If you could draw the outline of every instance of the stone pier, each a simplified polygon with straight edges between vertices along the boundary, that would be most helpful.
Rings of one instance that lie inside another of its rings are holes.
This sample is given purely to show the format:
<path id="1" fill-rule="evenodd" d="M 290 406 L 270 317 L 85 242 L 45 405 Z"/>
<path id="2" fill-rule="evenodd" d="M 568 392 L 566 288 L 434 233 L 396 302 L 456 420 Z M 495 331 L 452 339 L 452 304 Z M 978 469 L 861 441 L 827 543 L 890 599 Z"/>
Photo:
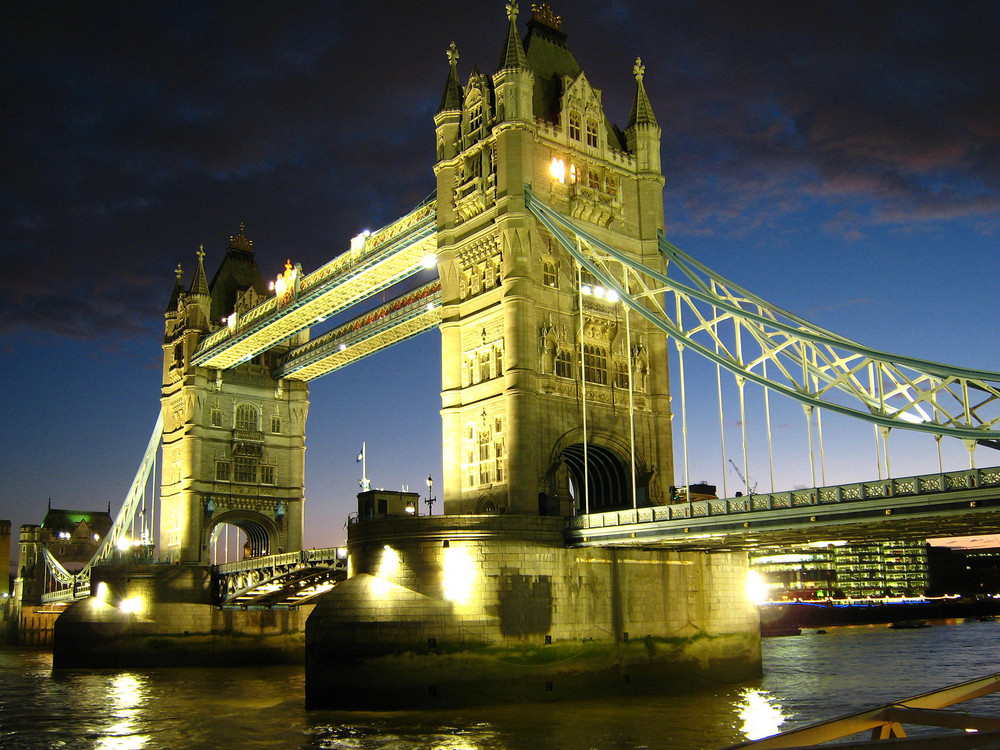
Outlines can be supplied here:
<path id="1" fill-rule="evenodd" d="M 744 594 L 747 565 L 743 552 L 710 554 L 634 548 L 571 549 L 563 546 L 561 519 L 525 516 L 447 516 L 379 519 L 352 526 L 349 541 L 350 577 L 321 599 L 306 623 L 306 699 L 308 707 L 395 709 L 573 698 L 675 688 L 678 679 L 738 682 L 761 674 L 759 618 Z"/>

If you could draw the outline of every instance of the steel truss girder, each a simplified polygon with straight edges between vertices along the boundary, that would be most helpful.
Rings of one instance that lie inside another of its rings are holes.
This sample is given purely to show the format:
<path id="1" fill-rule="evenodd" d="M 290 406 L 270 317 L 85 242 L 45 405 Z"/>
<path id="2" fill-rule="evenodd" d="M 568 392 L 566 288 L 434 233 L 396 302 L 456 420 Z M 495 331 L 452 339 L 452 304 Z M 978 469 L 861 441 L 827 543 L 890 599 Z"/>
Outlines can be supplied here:
<path id="1" fill-rule="evenodd" d="M 424 268 L 424 255 L 436 252 L 436 202 L 430 202 L 369 236 L 361 249 L 344 253 L 314 272 L 302 278 L 292 299 L 283 303 L 274 296 L 238 318 L 234 331 L 225 325 L 205 339 L 191 359 L 194 365 L 223 369 L 237 366 L 295 334 L 411 276 Z"/>
<path id="2" fill-rule="evenodd" d="M 322 593 L 338 581 L 346 577 L 347 563 L 338 548 L 322 548 L 255 558 L 214 566 L 213 577 L 217 603 L 263 606 L 272 606 L 279 603 L 288 604 L 303 604 Z"/>
<path id="3" fill-rule="evenodd" d="M 133 541 L 127 539 L 126 535 L 138 510 L 155 464 L 156 456 L 162 440 L 163 426 L 162 412 L 158 412 L 157 418 L 136 474 L 110 530 L 101 541 L 99 546 L 90 560 L 80 571 L 74 574 L 65 569 L 46 547 L 42 549 L 48 575 L 63 586 L 66 590 L 72 589 L 74 593 L 70 598 L 85 598 L 89 593 L 92 567 L 113 557 L 121 546 L 120 541 L 126 540 L 130 548 Z M 42 601 L 63 600 L 67 597 L 60 592 L 50 592 L 48 600 L 43 593 Z"/>
<path id="4" fill-rule="evenodd" d="M 441 285 L 438 279 L 400 296 L 285 354 L 279 360 L 274 377 L 310 381 L 438 326 L 441 320 Z"/>
<path id="5" fill-rule="evenodd" d="M 874 350 L 812 324 L 763 300 L 710 270 L 668 242 L 661 234 L 658 239 L 659 251 L 690 283 L 674 280 L 601 241 L 576 222 L 547 207 L 526 187 L 525 204 L 538 220 L 581 266 L 618 294 L 623 303 L 673 338 L 679 350 L 691 349 L 737 376 L 796 400 L 808 409 L 819 407 L 888 428 L 901 428 L 971 441 L 996 440 L 1000 435 L 1000 373 L 962 368 Z"/>

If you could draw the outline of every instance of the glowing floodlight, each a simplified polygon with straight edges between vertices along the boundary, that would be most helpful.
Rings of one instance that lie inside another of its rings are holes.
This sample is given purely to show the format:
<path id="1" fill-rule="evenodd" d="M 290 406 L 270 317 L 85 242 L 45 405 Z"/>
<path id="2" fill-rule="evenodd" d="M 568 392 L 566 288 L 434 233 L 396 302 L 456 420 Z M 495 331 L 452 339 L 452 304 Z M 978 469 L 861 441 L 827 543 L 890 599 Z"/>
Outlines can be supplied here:
<path id="1" fill-rule="evenodd" d="M 443 581 L 442 581 L 444 597 L 449 600 L 462 604 L 470 598 L 476 577 L 476 566 L 467 548 L 455 546 L 451 546 L 444 550 Z"/>
<path id="2" fill-rule="evenodd" d="M 106 601 L 110 593 L 109 587 L 107 586 L 106 582 L 102 581 L 97 586 L 95 595 L 98 600 L 102 601 Z"/>
<path id="3" fill-rule="evenodd" d="M 561 159 L 557 157 L 553 157 L 549 170 L 552 177 L 560 182 L 564 184 L 566 179 L 566 169 L 565 162 Z"/>
<path id="4" fill-rule="evenodd" d="M 428 253 L 423 257 L 422 262 L 423 267 L 429 269 L 435 267 L 437 263 L 436 257 L 433 253 Z"/>
<path id="5" fill-rule="evenodd" d="M 749 571 L 747 575 L 746 584 L 746 591 L 747 597 L 753 604 L 763 604 L 767 599 L 767 587 L 761 575 L 756 571 Z"/>
<path id="6" fill-rule="evenodd" d="M 142 598 L 138 596 L 130 597 L 121 601 L 119 608 L 122 612 L 131 613 L 139 613 L 142 609 L 143 603 Z"/>

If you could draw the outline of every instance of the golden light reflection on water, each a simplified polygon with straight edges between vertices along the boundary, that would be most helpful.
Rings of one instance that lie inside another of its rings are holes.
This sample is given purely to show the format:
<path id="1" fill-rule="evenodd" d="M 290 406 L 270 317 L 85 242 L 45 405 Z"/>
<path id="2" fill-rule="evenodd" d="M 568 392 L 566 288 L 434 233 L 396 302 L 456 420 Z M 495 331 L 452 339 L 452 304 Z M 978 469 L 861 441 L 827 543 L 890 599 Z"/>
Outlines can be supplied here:
<path id="1" fill-rule="evenodd" d="M 146 746 L 150 739 L 148 735 L 136 733 L 135 721 L 144 704 L 148 694 L 147 678 L 129 673 L 121 673 L 113 677 L 108 686 L 108 703 L 111 718 L 118 720 L 104 730 L 104 736 L 100 737 L 94 747 L 102 750 L 140 750 Z"/>
<path id="2" fill-rule="evenodd" d="M 741 702 L 737 705 L 738 715 L 743 722 L 741 730 L 748 740 L 755 740 L 772 735 L 780 731 L 780 727 L 787 717 L 783 714 L 775 696 L 769 692 L 756 689 L 746 688 L 741 693 Z"/>

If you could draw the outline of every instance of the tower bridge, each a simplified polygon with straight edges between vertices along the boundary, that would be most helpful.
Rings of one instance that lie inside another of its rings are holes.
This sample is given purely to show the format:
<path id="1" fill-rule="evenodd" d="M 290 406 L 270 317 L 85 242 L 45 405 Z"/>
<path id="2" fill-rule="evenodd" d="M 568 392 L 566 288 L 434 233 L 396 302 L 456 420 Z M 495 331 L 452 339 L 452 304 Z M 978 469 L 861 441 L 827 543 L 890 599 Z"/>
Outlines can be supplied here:
<path id="1" fill-rule="evenodd" d="M 813 435 L 824 409 L 871 425 L 886 447 L 890 430 L 907 429 L 964 442 L 974 465 L 975 446 L 1000 440 L 1000 374 L 876 352 L 786 312 L 716 274 L 665 240 L 659 126 L 644 87 L 645 67 L 635 61 L 633 105 L 624 131 L 613 126 L 548 4 L 535 8 L 522 40 L 512 1 L 498 70 L 459 81 L 457 47 L 449 49 L 444 92 L 434 120 L 436 196 L 377 232 L 359 236 L 334 259 L 308 275 L 290 261 L 272 286 L 265 284 L 244 231 L 233 237 L 211 282 L 201 252 L 189 286 L 178 276 L 166 311 L 160 416 L 114 537 L 155 541 L 155 564 L 137 564 L 109 538 L 84 572 L 57 575 L 71 589 L 90 594 L 61 616 L 56 633 L 56 667 L 101 664 L 113 632 L 117 657 L 143 663 L 150 639 L 193 633 L 218 638 L 241 628 L 270 636 L 306 631 L 307 701 L 312 705 L 405 705 L 461 696 L 489 674 L 490 693 L 543 697 L 557 686 L 652 684 L 679 668 L 708 673 L 753 674 L 760 662 L 756 613 L 742 596 L 748 546 L 845 533 L 918 533 L 947 526 L 950 533 L 1000 531 L 997 471 L 975 469 L 803 490 L 677 503 L 672 488 L 688 483 L 688 411 L 684 357 L 699 355 L 735 379 L 743 425 L 747 383 L 801 404 L 809 424 L 810 465 L 815 470 Z M 404 339 L 436 328 L 441 334 L 442 516 L 388 517 L 352 524 L 346 551 L 303 551 L 305 444 L 309 382 Z M 244 531 L 248 559 L 213 567 L 210 556 L 218 528 L 229 525 Z M 290 606 L 278 634 L 261 620 L 219 619 L 217 606 L 227 602 L 241 607 Z M 159 502 L 156 514 L 136 511 L 150 483 Z M 678 371 L 668 372 L 669 345 L 677 348 Z M 389 288 L 395 298 L 358 311 Z M 540 664 L 528 651 L 552 647 Z M 162 449 L 159 479 L 151 467 Z"/>

